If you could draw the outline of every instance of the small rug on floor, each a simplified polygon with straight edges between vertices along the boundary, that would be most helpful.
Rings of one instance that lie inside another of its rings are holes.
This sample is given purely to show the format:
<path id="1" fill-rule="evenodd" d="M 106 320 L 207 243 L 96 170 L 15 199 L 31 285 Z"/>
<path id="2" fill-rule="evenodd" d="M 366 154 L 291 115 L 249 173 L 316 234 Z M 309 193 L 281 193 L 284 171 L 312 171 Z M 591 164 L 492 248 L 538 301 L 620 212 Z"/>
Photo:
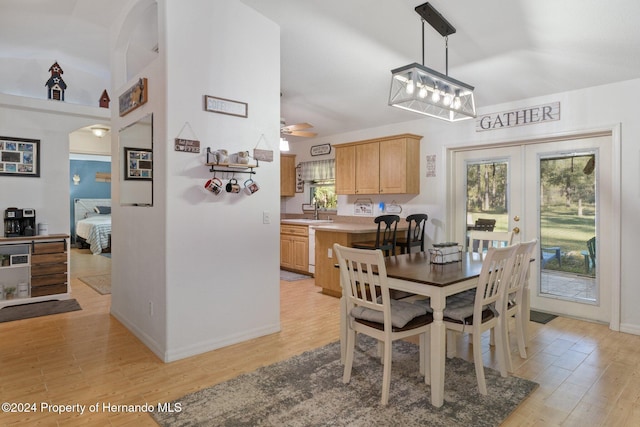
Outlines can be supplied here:
<path id="1" fill-rule="evenodd" d="M 284 270 L 280 270 L 280 280 L 289 281 L 295 281 L 299 280 L 308 279 L 312 277 L 309 275 L 300 274 Z"/>
<path id="2" fill-rule="evenodd" d="M 43 316 L 81 310 L 79 303 L 74 299 L 68 299 L 66 300 L 55 300 L 31 303 L 5 307 L 0 310 L 0 322 L 6 322 Z"/>
<path id="3" fill-rule="evenodd" d="M 108 258 L 111 258 L 111 254 L 110 252 L 106 253 L 105 252 L 101 252 L 100 255 Z"/>
<path id="4" fill-rule="evenodd" d="M 458 358 L 446 359 L 444 406 L 438 409 L 430 404 L 430 388 L 419 373 L 419 351 L 416 345 L 403 341 L 394 342 L 392 362 L 390 396 L 388 406 L 381 406 L 382 365 L 376 355 L 376 340 L 359 335 L 350 384 L 342 384 L 343 366 L 340 362 L 340 347 L 338 341 L 308 352 L 183 397 L 171 403 L 168 408 L 181 407 L 179 412 L 155 412 L 151 415 L 162 427 L 195 426 L 334 426 L 499 426 L 539 384 L 512 376 L 503 379 L 496 370 L 484 368 L 489 395 L 483 396 L 478 393 L 474 364 Z"/>
<path id="5" fill-rule="evenodd" d="M 554 319 L 558 316 L 555 315 L 541 312 L 538 311 L 530 310 L 530 321 L 532 321 L 538 323 L 545 324 Z"/>
<path id="6" fill-rule="evenodd" d="M 95 290 L 99 293 L 103 295 L 111 294 L 111 274 L 106 274 L 102 275 L 82 277 L 77 278 Z"/>

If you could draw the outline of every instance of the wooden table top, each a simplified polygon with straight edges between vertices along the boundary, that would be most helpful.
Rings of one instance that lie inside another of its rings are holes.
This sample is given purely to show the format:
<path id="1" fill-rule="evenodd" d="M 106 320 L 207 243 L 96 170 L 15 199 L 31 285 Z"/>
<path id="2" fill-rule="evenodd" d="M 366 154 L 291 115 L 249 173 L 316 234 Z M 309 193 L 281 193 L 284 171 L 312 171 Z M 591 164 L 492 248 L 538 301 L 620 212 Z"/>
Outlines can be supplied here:
<path id="1" fill-rule="evenodd" d="M 471 253 L 463 252 L 461 261 L 444 264 L 431 264 L 429 261 L 429 253 L 425 252 L 414 253 L 392 256 L 385 258 L 385 263 L 387 270 L 387 276 L 392 278 L 443 287 L 470 279 L 475 278 L 479 276 L 482 268 L 483 256 L 477 253 Z"/>

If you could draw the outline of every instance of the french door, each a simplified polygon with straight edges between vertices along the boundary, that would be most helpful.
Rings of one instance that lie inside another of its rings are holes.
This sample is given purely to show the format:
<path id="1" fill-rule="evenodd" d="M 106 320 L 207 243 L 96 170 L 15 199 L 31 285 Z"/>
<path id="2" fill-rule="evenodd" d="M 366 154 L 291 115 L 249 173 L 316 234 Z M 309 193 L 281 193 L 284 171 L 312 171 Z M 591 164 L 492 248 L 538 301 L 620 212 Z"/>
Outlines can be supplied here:
<path id="1" fill-rule="evenodd" d="M 615 220 L 611 187 L 613 183 L 611 134 L 600 134 L 571 139 L 517 144 L 492 148 L 451 150 L 453 198 L 450 202 L 453 224 L 452 234 L 457 242 L 465 242 L 468 230 L 473 229 L 479 219 L 495 221 L 495 231 L 514 231 L 514 242 L 526 241 L 536 238 L 539 242 L 530 277 L 530 299 L 532 309 L 608 323 L 611 321 L 613 261 L 612 250 L 619 237 L 610 232 L 608 225 Z"/>

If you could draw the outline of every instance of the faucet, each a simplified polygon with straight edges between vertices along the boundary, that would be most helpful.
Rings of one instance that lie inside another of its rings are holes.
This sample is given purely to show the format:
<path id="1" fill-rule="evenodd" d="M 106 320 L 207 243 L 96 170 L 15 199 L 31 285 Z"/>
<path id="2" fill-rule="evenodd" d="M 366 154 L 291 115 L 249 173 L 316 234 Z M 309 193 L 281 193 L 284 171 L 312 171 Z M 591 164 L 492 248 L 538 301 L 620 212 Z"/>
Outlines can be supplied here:
<path id="1" fill-rule="evenodd" d="M 314 220 L 318 220 L 319 218 L 319 206 L 317 202 L 315 203 L 314 204 Z"/>

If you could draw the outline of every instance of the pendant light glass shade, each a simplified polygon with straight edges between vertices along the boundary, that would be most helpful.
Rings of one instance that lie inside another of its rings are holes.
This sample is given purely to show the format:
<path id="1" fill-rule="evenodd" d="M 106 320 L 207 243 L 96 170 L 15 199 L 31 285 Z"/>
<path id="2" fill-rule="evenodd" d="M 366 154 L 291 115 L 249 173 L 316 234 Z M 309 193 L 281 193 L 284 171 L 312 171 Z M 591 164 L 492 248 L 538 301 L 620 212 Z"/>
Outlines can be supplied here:
<path id="1" fill-rule="evenodd" d="M 389 105 L 399 108 L 452 122 L 476 117 L 473 87 L 417 63 L 413 63 L 403 67 L 392 70 L 392 76 L 389 100 Z"/>

